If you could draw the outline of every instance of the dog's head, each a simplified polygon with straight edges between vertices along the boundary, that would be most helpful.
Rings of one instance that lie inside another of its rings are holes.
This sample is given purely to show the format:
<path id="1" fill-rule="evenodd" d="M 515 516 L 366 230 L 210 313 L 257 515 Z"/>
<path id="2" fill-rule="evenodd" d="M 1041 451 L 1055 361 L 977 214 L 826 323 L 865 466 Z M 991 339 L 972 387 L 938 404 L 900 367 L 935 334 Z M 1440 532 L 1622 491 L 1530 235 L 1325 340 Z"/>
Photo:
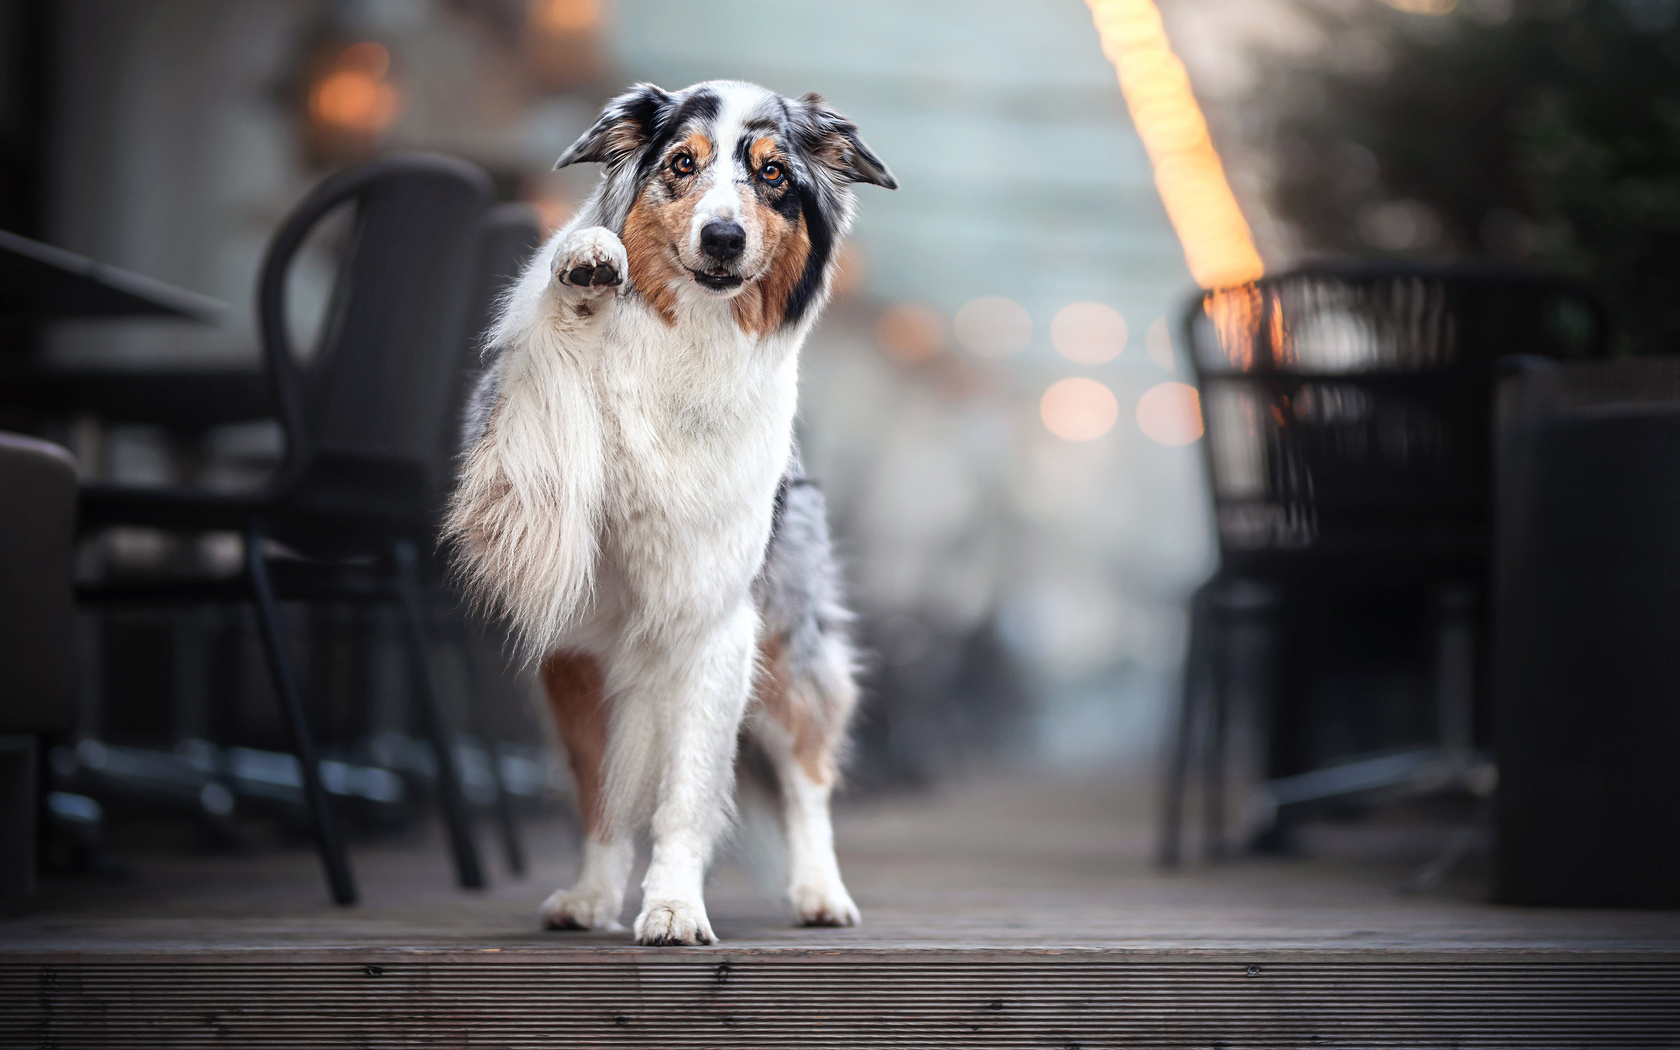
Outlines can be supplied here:
<path id="1" fill-rule="evenodd" d="M 691 297 L 731 300 L 734 316 L 743 329 L 761 334 L 798 322 L 825 292 L 837 242 L 849 226 L 852 204 L 851 183 L 865 182 L 893 189 L 898 185 L 884 164 L 862 141 L 855 126 L 812 93 L 792 100 L 752 84 L 713 80 L 673 93 L 645 83 L 610 102 L 597 122 L 559 158 L 556 168 L 585 160 L 605 164 L 604 183 L 597 200 L 601 222 L 618 231 L 625 245 L 633 286 L 671 323 L 679 304 Z"/>

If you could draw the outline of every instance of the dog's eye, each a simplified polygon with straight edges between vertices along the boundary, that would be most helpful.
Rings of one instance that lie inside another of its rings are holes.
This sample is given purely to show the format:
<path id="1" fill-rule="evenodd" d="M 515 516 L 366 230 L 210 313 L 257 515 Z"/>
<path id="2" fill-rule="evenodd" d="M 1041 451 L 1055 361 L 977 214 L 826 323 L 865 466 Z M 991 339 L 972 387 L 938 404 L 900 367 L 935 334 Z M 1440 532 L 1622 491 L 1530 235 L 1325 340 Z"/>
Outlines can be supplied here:
<path id="1" fill-rule="evenodd" d="M 768 162 L 760 170 L 760 177 L 768 184 L 775 185 L 782 181 L 784 175 L 782 166 L 775 162 Z"/>
<path id="2" fill-rule="evenodd" d="M 694 169 L 694 159 L 686 154 L 680 154 L 672 160 L 670 167 L 673 172 L 681 177 L 692 173 Z"/>

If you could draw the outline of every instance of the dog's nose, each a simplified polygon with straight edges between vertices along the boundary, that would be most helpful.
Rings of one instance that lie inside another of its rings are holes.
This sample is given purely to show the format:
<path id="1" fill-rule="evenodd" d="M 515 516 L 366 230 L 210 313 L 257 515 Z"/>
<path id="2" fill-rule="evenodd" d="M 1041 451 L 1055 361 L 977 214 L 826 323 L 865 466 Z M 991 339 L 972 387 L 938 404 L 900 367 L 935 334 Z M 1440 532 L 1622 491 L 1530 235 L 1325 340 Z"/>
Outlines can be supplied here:
<path id="1" fill-rule="evenodd" d="M 738 222 L 723 220 L 713 220 L 705 224 L 700 231 L 700 249 L 708 256 L 721 262 L 731 260 L 740 255 L 745 245 L 745 231 Z"/>

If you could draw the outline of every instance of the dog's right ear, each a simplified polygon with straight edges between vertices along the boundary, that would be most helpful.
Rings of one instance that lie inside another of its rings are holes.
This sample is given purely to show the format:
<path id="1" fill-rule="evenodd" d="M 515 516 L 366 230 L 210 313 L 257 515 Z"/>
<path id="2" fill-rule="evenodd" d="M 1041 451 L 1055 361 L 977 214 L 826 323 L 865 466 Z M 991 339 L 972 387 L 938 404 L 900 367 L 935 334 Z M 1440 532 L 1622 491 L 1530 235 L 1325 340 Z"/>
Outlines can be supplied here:
<path id="1" fill-rule="evenodd" d="M 555 170 L 579 162 L 600 162 L 614 168 L 638 152 L 651 141 L 656 127 L 673 103 L 669 93 L 650 83 L 641 83 L 609 102 L 596 122 L 560 156 L 555 165 Z"/>

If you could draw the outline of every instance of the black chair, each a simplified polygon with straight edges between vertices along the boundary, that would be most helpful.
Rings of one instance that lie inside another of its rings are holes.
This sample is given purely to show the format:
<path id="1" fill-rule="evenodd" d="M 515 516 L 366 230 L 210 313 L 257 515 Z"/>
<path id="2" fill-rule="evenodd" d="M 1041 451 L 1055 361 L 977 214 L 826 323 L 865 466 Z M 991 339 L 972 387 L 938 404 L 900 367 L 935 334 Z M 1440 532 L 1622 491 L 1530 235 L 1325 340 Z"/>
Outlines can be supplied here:
<path id="1" fill-rule="evenodd" d="M 1574 284 L 1523 271 L 1483 266 L 1329 262 L 1200 295 L 1188 315 L 1186 333 L 1202 401 L 1207 461 L 1221 566 L 1192 598 L 1190 644 L 1165 790 L 1159 859 L 1170 866 L 1179 860 L 1183 809 L 1197 732 L 1201 734 L 1204 854 L 1215 859 L 1224 853 L 1224 782 L 1233 703 L 1240 693 L 1254 703 L 1263 736 L 1265 795 L 1279 837 L 1299 807 L 1388 788 L 1487 777 L 1475 750 L 1481 730 L 1478 650 L 1484 645 L 1490 516 L 1491 402 L 1497 359 L 1517 353 L 1567 360 L 1603 356 L 1609 331 L 1603 309 Z"/>
<path id="2" fill-rule="evenodd" d="M 80 589 L 84 601 L 129 603 L 251 601 L 257 610 L 264 647 L 293 748 L 302 766 L 305 799 L 334 900 L 345 905 L 357 899 L 352 873 L 321 783 L 318 760 L 277 604 L 280 600 L 393 602 L 398 608 L 421 722 L 436 752 L 441 799 L 458 881 L 465 888 L 484 885 L 455 757 L 427 665 L 426 608 L 420 575 L 449 479 L 449 461 L 440 457 L 457 427 L 452 411 L 460 396 L 460 349 L 469 312 L 480 229 L 492 188 L 478 168 L 450 158 L 418 155 L 382 160 L 329 178 L 300 204 L 273 237 L 262 271 L 257 298 L 265 361 L 286 439 L 286 461 L 272 484 L 254 493 L 88 486 L 82 491 L 82 529 L 130 525 L 189 531 L 234 530 L 244 539 L 244 574 L 233 580 L 109 582 Z M 300 362 L 286 329 L 285 302 L 289 267 L 313 228 L 342 207 L 351 210 L 337 274 L 316 353 Z"/>
<path id="3" fill-rule="evenodd" d="M 459 425 L 469 396 L 483 370 L 484 339 L 495 318 L 500 299 L 543 240 L 534 210 L 525 204 L 505 203 L 492 206 L 486 215 L 479 234 L 477 265 L 472 285 L 468 322 L 457 365 L 457 385 L 447 418 L 451 421 L 438 452 L 438 462 L 452 472 L 461 451 Z M 525 862 L 510 794 L 502 778 L 495 733 L 488 724 L 487 703 L 478 695 L 469 703 L 468 712 L 479 717 L 478 734 L 486 741 L 495 793 L 494 809 L 509 870 L 516 875 L 524 874 Z M 444 630 L 454 635 L 465 664 L 469 686 L 482 693 L 486 679 L 473 654 L 472 620 L 460 606 L 458 596 L 451 588 L 441 587 L 432 589 L 433 604 Z"/>
<path id="4" fill-rule="evenodd" d="M 1680 908 L 1680 658 L 1680 377 L 1680 360 L 1657 358 L 1560 366 L 1537 361 L 1500 385 L 1498 418 L 1494 662 L 1494 699 L 1499 761 L 1497 897 L 1508 904 Z"/>
<path id="5" fill-rule="evenodd" d="M 22 435 L 0 432 L 0 572 L 0 910 L 9 910 L 32 893 L 36 864 L 37 816 L 40 809 L 38 763 L 43 738 L 68 732 L 73 720 L 73 615 L 72 556 L 77 486 L 75 461 L 64 448 Z"/>

